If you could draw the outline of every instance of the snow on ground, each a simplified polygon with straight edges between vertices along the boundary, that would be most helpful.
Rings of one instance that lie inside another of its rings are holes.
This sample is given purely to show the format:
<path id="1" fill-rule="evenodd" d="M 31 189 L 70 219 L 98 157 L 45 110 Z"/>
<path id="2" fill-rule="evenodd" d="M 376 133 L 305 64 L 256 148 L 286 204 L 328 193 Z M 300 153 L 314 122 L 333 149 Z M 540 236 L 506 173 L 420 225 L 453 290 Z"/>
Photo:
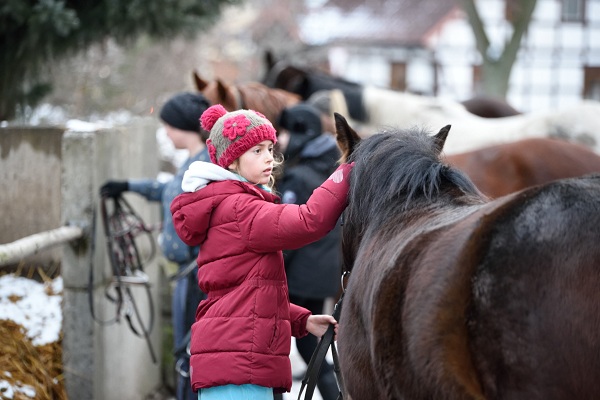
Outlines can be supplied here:
<path id="1" fill-rule="evenodd" d="M 47 283 L 40 283 L 34 280 L 9 274 L 0 277 L 0 320 L 11 320 L 23 327 L 27 336 L 31 339 L 34 345 L 38 346 L 58 341 L 62 323 L 62 313 L 61 306 L 63 283 L 61 276 Z M 10 378 L 10 373 L 0 369 L 0 399 L 12 399 L 16 394 L 21 394 L 31 398 L 36 398 L 34 389 L 26 385 L 12 386 L 4 377 Z"/>
<path id="2" fill-rule="evenodd" d="M 0 399 L 13 399 L 16 394 L 22 394 L 30 398 L 34 399 L 36 395 L 35 389 L 28 385 L 16 386 L 18 387 L 13 386 L 7 381 L 0 379 Z M 7 372 L 4 372 L 4 375 L 11 378 L 11 374 Z"/>
<path id="3" fill-rule="evenodd" d="M 38 346 L 58 341 L 62 323 L 62 312 L 61 307 L 63 282 L 61 276 L 48 283 L 41 283 L 30 279 L 9 274 L 0 277 L 0 320 L 12 320 L 25 328 L 25 333 L 32 341 L 33 345 Z"/>

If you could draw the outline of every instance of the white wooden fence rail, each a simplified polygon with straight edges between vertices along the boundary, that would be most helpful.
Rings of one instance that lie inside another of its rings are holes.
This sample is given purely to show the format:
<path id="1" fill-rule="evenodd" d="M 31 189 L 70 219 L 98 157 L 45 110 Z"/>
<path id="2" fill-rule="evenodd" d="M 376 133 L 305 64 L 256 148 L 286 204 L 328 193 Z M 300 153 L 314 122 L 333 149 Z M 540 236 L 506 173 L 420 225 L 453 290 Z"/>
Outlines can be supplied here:
<path id="1" fill-rule="evenodd" d="M 64 226 L 59 228 L 31 235 L 8 244 L 4 244 L 0 245 L 0 267 L 16 263 L 25 257 L 36 254 L 42 250 L 58 245 L 60 245 L 72 240 L 81 238 L 83 234 L 83 228 L 75 226 Z"/>

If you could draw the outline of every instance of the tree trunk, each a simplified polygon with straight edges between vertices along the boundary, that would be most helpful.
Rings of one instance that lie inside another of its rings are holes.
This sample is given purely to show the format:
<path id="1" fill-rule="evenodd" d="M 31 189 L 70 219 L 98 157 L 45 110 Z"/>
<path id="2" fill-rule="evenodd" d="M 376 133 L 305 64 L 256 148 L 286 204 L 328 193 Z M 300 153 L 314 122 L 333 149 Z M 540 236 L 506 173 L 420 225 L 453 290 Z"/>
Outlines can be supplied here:
<path id="1" fill-rule="evenodd" d="M 481 86 L 482 94 L 500 98 L 505 98 L 509 88 L 509 83 L 511 72 L 519 50 L 523 36 L 527 29 L 538 0 L 521 0 L 517 3 L 512 4 L 513 16 L 510 22 L 513 27 L 513 31 L 512 35 L 506 43 L 500 55 L 491 54 L 490 49 L 491 44 L 485 30 L 485 27 L 476 7 L 475 0 L 462 0 L 463 8 L 467 16 L 475 38 L 477 49 L 481 56 L 483 61 L 481 68 Z M 512 0 L 504 0 L 508 2 Z"/>
<path id="2" fill-rule="evenodd" d="M 481 94 L 492 97 L 504 99 L 508 91 L 510 74 L 512 69 L 507 69 L 501 62 L 487 62 L 482 65 L 482 80 L 480 83 Z"/>

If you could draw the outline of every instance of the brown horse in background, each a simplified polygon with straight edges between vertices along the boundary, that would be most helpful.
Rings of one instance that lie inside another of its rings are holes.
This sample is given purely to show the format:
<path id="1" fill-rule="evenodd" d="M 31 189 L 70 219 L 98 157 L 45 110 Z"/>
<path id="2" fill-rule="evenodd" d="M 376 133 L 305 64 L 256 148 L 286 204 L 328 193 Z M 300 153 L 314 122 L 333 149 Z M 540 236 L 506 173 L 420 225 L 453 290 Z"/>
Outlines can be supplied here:
<path id="1" fill-rule="evenodd" d="M 600 399 L 600 245 L 600 175 L 560 180 L 488 201 L 462 171 L 448 165 L 440 158 L 450 127 L 433 136 L 416 129 L 389 129 L 361 140 L 338 113 L 336 117 L 338 143 L 347 161 L 356 163 L 350 175 L 349 205 L 344 213 L 343 250 L 345 264 L 351 271 L 339 320 L 338 345 L 345 399 L 399 399 L 426 400 L 434 399 L 547 400 Z"/>
<path id="2" fill-rule="evenodd" d="M 554 180 L 575 177 L 600 171 L 600 156 L 585 146 L 557 139 L 543 138 L 531 138 L 504 144 L 491 146 L 463 153 L 449 155 L 445 157 L 447 162 L 465 172 L 481 192 L 492 198 L 498 197 L 540 184 L 544 184 Z"/>
<path id="3" fill-rule="evenodd" d="M 279 130 L 277 123 L 280 112 L 287 107 L 299 103 L 302 99 L 296 94 L 279 89 L 270 88 L 259 82 L 250 82 L 234 85 L 225 83 L 219 79 L 210 82 L 202 79 L 198 73 L 194 70 L 193 77 L 197 90 L 203 94 L 211 104 L 221 104 L 226 110 L 231 111 L 239 109 L 251 109 L 262 113 Z"/>

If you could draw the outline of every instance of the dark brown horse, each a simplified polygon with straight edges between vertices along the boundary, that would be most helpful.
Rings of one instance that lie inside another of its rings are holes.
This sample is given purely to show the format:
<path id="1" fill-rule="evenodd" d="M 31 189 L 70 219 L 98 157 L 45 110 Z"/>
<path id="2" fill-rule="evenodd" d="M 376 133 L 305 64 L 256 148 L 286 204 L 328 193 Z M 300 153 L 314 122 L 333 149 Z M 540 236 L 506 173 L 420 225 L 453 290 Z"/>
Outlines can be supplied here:
<path id="1" fill-rule="evenodd" d="M 276 62 L 268 52 L 266 58 L 267 72 L 262 81 L 269 87 L 282 89 L 300 95 L 303 100 L 309 100 L 312 95 L 319 91 L 326 90 L 340 89 L 344 93 L 350 117 L 357 121 L 368 122 L 368 111 L 364 104 L 363 98 L 364 86 L 358 83 L 334 76 L 324 71 L 312 68 L 305 68 L 288 64 L 282 61 Z M 517 115 L 521 113 L 504 100 L 488 96 L 479 95 L 461 102 L 467 111 L 474 115 L 485 118 L 498 118 Z"/>
<path id="2" fill-rule="evenodd" d="M 261 112 L 278 129 L 277 125 L 278 117 L 281 111 L 288 106 L 299 103 L 301 99 L 299 95 L 288 92 L 284 90 L 271 88 L 259 82 L 249 82 L 235 85 L 226 83 L 218 79 L 211 81 L 207 81 L 201 78 L 199 74 L 194 71 L 193 76 L 194 82 L 197 90 L 203 94 L 211 104 L 221 104 L 226 110 L 231 111 L 239 109 L 250 109 Z"/>
<path id="3" fill-rule="evenodd" d="M 480 191 L 489 197 L 494 198 L 509 194 L 531 186 L 547 183 L 554 180 L 575 177 L 600 171 L 600 156 L 585 146 L 557 139 L 541 138 L 531 138 L 504 144 L 491 146 L 463 153 L 445 156 L 446 161 L 466 173 Z"/>
<path id="4" fill-rule="evenodd" d="M 290 65 L 283 64 L 276 64 L 271 67 L 263 81 L 269 87 L 281 89 L 298 94 L 304 101 L 308 101 L 315 93 L 324 91 L 337 89 L 341 90 L 345 98 L 349 114 L 354 119 L 365 123 L 368 119 L 367 112 L 365 108 L 363 100 L 363 86 L 357 83 L 333 76 L 320 70 L 306 69 Z"/>
<path id="5" fill-rule="evenodd" d="M 338 142 L 348 161 L 355 161 L 343 230 L 343 248 L 346 266 L 352 269 L 342 307 L 338 337 L 339 356 L 344 384 L 344 399 L 512 399 L 535 400 L 600 399 L 600 175 L 555 181 L 490 201 L 483 196 L 464 173 L 442 162 L 440 155 L 450 127 L 433 136 L 419 130 L 389 130 L 361 140 L 338 113 L 336 117 Z"/>

